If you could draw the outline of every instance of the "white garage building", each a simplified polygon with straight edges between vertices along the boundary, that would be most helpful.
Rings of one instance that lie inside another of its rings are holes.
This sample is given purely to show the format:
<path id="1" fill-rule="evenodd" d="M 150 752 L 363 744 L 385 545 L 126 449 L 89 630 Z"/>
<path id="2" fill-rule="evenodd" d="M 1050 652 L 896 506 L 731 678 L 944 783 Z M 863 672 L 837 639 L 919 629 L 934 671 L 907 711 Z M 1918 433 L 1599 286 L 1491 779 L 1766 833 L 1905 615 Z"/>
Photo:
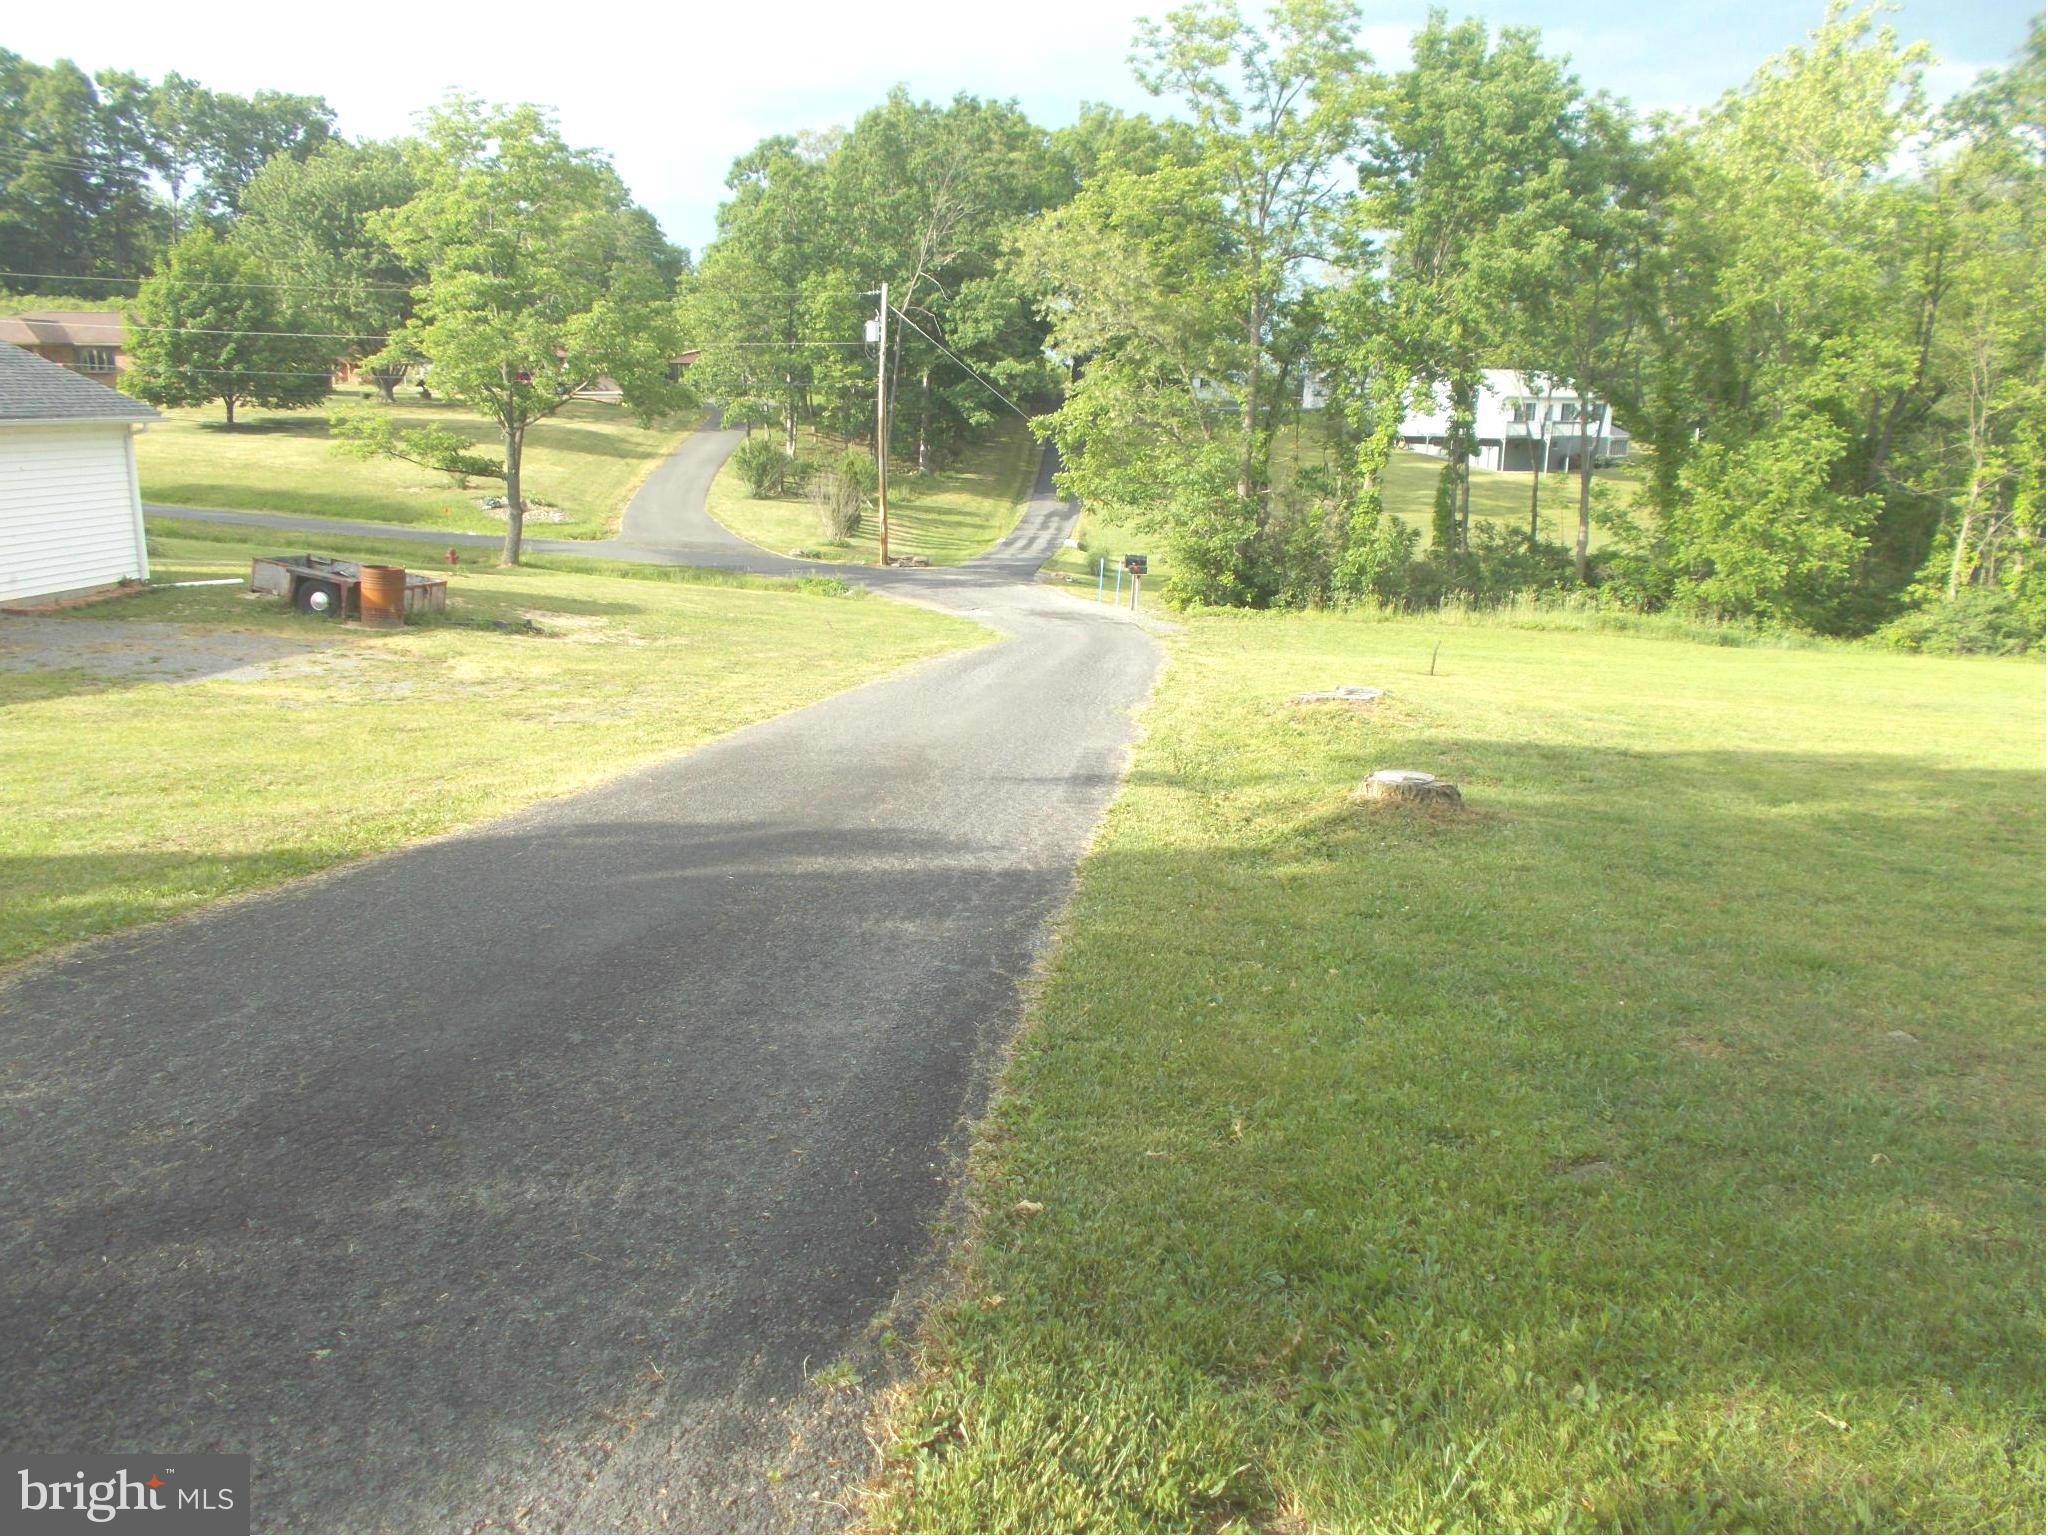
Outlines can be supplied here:
<path id="1" fill-rule="evenodd" d="M 46 601 L 149 576 L 135 466 L 134 435 L 158 415 L 152 408 L 67 368 L 10 345 L 0 344 L 0 604 Z"/>

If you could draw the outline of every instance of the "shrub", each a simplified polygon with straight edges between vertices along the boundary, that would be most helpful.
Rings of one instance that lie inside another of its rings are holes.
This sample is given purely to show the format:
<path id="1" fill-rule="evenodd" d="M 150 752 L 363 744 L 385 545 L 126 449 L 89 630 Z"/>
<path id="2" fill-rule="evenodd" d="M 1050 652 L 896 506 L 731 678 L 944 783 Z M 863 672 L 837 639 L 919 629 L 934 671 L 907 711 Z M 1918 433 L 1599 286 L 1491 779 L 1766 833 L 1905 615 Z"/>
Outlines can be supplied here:
<path id="1" fill-rule="evenodd" d="M 831 464 L 817 470 L 811 478 L 810 495 L 822 531 L 829 540 L 845 541 L 859 531 L 864 506 L 877 481 L 876 467 L 868 457 L 855 451 L 847 451 Z"/>
<path id="2" fill-rule="evenodd" d="M 1898 649 L 1949 654 L 2019 655 L 2040 647 L 2043 638 L 2035 622 L 2010 593 L 1992 588 L 1969 588 L 1952 599 L 1942 599 L 1906 613 L 1877 631 L 1874 638 L 1878 643 Z"/>
<path id="3" fill-rule="evenodd" d="M 792 461 L 779 444 L 766 437 L 746 439 L 734 452 L 732 462 L 747 486 L 750 496 L 760 499 L 782 495 L 791 477 Z"/>
<path id="4" fill-rule="evenodd" d="M 857 450 L 846 450 L 836 462 L 836 470 L 840 478 L 852 486 L 864 497 L 872 497 L 877 489 L 878 473 L 874 458 L 868 454 Z"/>

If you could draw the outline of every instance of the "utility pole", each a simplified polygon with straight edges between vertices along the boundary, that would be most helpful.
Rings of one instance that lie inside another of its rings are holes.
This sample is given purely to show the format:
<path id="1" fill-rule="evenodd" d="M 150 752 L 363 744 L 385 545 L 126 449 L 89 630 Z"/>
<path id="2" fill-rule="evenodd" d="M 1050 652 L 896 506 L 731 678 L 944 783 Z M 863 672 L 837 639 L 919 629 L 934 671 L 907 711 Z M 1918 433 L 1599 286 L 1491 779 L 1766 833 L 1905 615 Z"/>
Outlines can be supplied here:
<path id="1" fill-rule="evenodd" d="M 876 385 L 876 431 L 877 503 L 879 527 L 879 564 L 886 567 L 889 562 L 888 464 L 889 452 L 889 431 L 887 390 L 888 320 L 889 312 L 888 287 L 885 281 L 880 288 L 880 307 L 877 332 L 878 341 Z"/>

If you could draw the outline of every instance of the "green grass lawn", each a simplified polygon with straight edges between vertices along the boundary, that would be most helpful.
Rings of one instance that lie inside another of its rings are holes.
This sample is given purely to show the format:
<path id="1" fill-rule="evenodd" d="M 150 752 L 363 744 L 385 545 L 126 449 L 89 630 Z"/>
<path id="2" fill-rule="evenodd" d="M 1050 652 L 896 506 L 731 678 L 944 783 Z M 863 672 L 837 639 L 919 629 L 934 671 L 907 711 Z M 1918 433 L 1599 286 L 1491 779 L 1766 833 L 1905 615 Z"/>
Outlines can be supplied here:
<path id="1" fill-rule="evenodd" d="M 1388 511 L 1417 529 L 1426 545 L 1430 535 L 1437 484 L 1445 464 L 1442 458 L 1396 449 L 1388 466 L 1382 502 Z M 1526 471 L 1504 472 L 1472 467 L 1470 504 L 1473 520 L 1498 520 L 1526 533 L 1532 475 Z M 1579 486 L 1574 473 L 1551 471 L 1541 477 L 1538 527 L 1543 539 L 1567 546 L 1576 542 Z M 1277 483 L 1285 485 L 1300 464 L 1322 462 L 1328 455 L 1318 418 L 1311 414 L 1300 426 L 1281 429 L 1273 444 Z M 1589 546 L 1600 549 L 1608 537 L 1597 519 L 1601 496 L 1624 508 L 1633 502 L 1639 483 L 1633 471 L 1625 466 L 1595 472 L 1595 518 Z"/>
<path id="2" fill-rule="evenodd" d="M 329 441 L 326 406 L 302 411 L 242 410 L 231 432 L 217 407 L 170 410 L 137 440 L 137 464 L 143 498 L 172 505 L 273 511 L 437 528 L 452 532 L 500 532 L 503 519 L 480 508 L 480 500 L 503 492 L 503 482 L 476 480 L 465 490 L 436 472 L 391 460 L 363 461 L 336 455 Z M 553 510 L 530 507 L 525 529 L 530 536 L 595 538 L 614 533 L 631 492 L 687 432 L 680 420 L 646 428 L 619 405 L 574 400 L 557 415 L 530 428 L 523 462 L 524 494 L 550 503 Z M 435 426 L 463 434 L 494 458 L 503 457 L 494 428 L 460 403 L 407 398 L 386 408 L 374 392 L 340 391 L 329 402 L 393 411 L 405 427 Z"/>
<path id="3" fill-rule="evenodd" d="M 2043 1493 L 2043 684 L 2039 665 L 1701 645 L 1637 636 L 1321 616 L 1197 615 L 1175 645 L 1124 790 L 1100 837 L 970 1165 L 971 1226 L 955 1294 L 927 1322 L 920 1375 L 895 1406 L 893 1456 L 867 1513 L 882 1526 L 935 1529 L 2040 1529 Z M 1350 788 L 1379 766 L 1429 768 L 1462 784 L 1469 809 L 1446 817 L 1352 803 Z M 1347 682 L 1387 689 L 1368 710 L 1292 705 L 1294 693 Z"/>
<path id="4" fill-rule="evenodd" d="M 0 965 L 75 939 L 159 918 L 592 784 L 633 766 L 987 636 L 979 627 L 904 603 L 832 591 L 836 586 L 556 559 L 502 570 L 481 553 L 453 574 L 446 620 L 386 634 L 305 617 L 231 587 L 155 590 L 38 622 L 136 629 L 135 653 L 171 652 L 224 632 L 299 639 L 317 648 L 257 680 L 137 681 L 75 669 L 0 672 L 0 821 L 8 831 L 0 868 Z M 247 574 L 250 553 L 272 551 L 278 541 L 201 525 L 154 523 L 150 546 L 157 581 Z M 334 553 L 418 559 L 419 549 L 328 539 Z M 0 642 L 26 621 L 0 617 Z"/>
<path id="5" fill-rule="evenodd" d="M 1014 527 L 1034 482 L 1041 450 L 1021 420 L 1010 420 L 993 427 L 982 441 L 964 447 L 953 464 L 923 477 L 892 466 L 890 512 L 892 557 L 919 555 L 936 565 L 958 564 L 986 550 Z M 873 565 L 878 557 L 878 532 L 872 508 L 852 540 L 826 540 L 808 495 L 755 499 L 730 461 L 718 474 L 707 497 L 707 509 L 714 518 L 745 539 L 779 554 L 802 552 L 826 560 Z M 800 435 L 799 454 L 828 463 L 846 450 L 836 439 L 821 439 L 807 431 Z"/>

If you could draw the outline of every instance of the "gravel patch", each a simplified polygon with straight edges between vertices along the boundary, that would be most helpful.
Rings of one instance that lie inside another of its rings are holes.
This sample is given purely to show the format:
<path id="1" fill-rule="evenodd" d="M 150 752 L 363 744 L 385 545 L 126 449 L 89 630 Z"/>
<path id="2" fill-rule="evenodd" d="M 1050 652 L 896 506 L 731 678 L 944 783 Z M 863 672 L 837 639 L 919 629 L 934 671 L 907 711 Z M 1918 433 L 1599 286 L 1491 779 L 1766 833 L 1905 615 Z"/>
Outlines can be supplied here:
<path id="1" fill-rule="evenodd" d="M 161 622 L 29 616 L 0 617 L 0 671 L 19 672 L 66 670 L 131 681 L 159 681 L 177 684 L 211 680 L 254 681 L 270 676 L 279 665 L 312 654 L 324 647 L 280 636 Z"/>

